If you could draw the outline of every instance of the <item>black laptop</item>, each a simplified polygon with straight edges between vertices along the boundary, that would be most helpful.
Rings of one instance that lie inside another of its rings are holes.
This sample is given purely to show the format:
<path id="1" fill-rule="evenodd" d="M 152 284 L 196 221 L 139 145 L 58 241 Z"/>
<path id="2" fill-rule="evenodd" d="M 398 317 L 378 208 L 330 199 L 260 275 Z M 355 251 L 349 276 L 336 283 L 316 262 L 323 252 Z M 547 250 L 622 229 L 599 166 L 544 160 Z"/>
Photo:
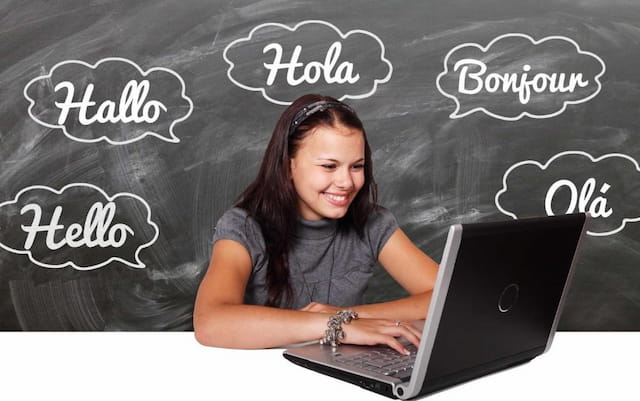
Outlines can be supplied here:
<path id="1" fill-rule="evenodd" d="M 405 399 L 429 393 L 500 370 L 526 362 L 548 350 L 551 345 L 573 275 L 578 247 L 585 234 L 585 224 L 588 216 L 584 214 L 567 215 L 513 220 L 498 222 L 454 225 L 450 228 L 429 310 L 425 321 L 420 345 L 406 357 L 385 346 L 365 346 L 343 345 L 337 347 L 315 344 L 288 349 L 284 353 L 285 358 L 304 367 L 338 378 L 390 397 Z"/>

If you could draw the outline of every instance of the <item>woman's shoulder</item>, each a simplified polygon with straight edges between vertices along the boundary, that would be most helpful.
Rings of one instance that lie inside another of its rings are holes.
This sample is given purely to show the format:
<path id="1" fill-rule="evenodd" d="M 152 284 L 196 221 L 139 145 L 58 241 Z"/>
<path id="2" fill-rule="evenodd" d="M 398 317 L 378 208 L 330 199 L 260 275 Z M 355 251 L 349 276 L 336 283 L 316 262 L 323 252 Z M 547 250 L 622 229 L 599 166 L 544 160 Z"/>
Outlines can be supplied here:
<path id="1" fill-rule="evenodd" d="M 374 256 L 377 258 L 382 248 L 391 236 L 399 227 L 397 220 L 391 211 L 381 206 L 376 206 L 376 207 L 369 216 L 366 223 L 364 233 L 365 237 Z"/>
<path id="2" fill-rule="evenodd" d="M 378 229 L 382 227 L 386 227 L 393 226 L 397 227 L 398 223 L 393 213 L 388 209 L 377 204 L 367 219 L 366 225 L 368 230 L 372 230 Z"/>
<path id="3" fill-rule="evenodd" d="M 213 239 L 214 244 L 220 240 L 232 240 L 242 245 L 248 251 L 251 258 L 254 269 L 263 265 L 264 258 L 265 244 L 263 236 L 260 227 L 254 218 L 253 219 L 245 209 L 234 207 L 223 213 L 216 224 Z"/>
<path id="4" fill-rule="evenodd" d="M 218 222 L 229 223 L 234 223 L 243 222 L 250 217 L 247 211 L 239 207 L 232 207 L 224 212 L 220 218 Z"/>
<path id="5" fill-rule="evenodd" d="M 219 219 L 215 227 L 215 236 L 218 237 L 229 235 L 237 236 L 239 235 L 245 238 L 258 238 L 262 236 L 259 224 L 256 221 L 246 210 L 238 207 L 232 207 L 223 213 L 223 214 Z"/>

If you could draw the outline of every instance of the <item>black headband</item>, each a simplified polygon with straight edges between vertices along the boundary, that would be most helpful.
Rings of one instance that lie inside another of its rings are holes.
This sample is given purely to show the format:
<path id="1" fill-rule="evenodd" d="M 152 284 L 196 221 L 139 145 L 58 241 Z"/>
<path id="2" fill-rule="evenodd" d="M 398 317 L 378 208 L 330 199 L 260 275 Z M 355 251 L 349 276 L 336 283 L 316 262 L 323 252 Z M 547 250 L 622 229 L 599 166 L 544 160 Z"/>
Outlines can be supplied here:
<path id="1" fill-rule="evenodd" d="M 355 114 L 355 112 L 352 108 L 345 104 L 340 102 L 334 101 L 327 101 L 323 100 L 321 101 L 313 102 L 303 108 L 296 113 L 293 119 L 289 129 L 288 136 L 290 136 L 300 125 L 304 121 L 310 116 L 315 113 L 321 111 L 325 110 L 329 108 L 341 108 Z"/>

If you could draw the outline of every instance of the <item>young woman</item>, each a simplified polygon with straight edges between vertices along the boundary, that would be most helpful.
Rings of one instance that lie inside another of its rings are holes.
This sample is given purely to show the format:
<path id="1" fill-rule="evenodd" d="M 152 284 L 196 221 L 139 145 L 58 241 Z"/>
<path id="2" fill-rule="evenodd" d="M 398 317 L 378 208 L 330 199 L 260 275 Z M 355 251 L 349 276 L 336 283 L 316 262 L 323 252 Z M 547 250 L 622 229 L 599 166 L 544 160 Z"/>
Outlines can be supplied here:
<path id="1" fill-rule="evenodd" d="M 402 337 L 418 346 L 421 333 L 406 322 L 425 318 L 437 272 L 437 264 L 414 245 L 403 232 L 390 212 L 376 204 L 376 188 L 372 172 L 371 152 L 362 123 L 350 107 L 334 98 L 316 95 L 305 95 L 298 99 L 283 112 L 275 128 L 256 179 L 243 193 L 234 207 L 225 213 L 217 223 L 210 265 L 197 294 L 194 313 L 195 338 L 204 345 L 237 348 L 266 348 L 316 340 L 332 343 L 385 344 L 402 353 L 409 353 L 398 339 Z M 411 295 L 400 300 L 374 304 L 363 304 L 363 295 L 377 261 Z"/>

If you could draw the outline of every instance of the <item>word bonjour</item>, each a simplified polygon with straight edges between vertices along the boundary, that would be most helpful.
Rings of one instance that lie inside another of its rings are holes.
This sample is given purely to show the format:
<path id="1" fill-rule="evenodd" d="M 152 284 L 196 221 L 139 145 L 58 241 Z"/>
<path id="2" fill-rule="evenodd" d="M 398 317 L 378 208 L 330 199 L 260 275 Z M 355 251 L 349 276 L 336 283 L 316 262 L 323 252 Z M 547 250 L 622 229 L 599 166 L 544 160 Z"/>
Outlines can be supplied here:
<path id="1" fill-rule="evenodd" d="M 342 50 L 342 43 L 335 41 L 329 48 L 323 62 L 316 61 L 312 61 L 305 64 L 299 61 L 300 55 L 303 49 L 301 45 L 296 45 L 292 54 L 288 62 L 283 62 L 283 49 L 281 45 L 277 43 L 271 43 L 263 48 L 263 54 L 273 51 L 274 57 L 272 63 L 263 63 L 264 67 L 269 70 L 269 74 L 267 78 L 267 85 L 272 86 L 274 83 L 280 70 L 286 70 L 286 79 L 288 84 L 292 86 L 296 86 L 303 83 L 314 84 L 318 82 L 321 77 L 329 84 L 342 84 L 346 83 L 353 84 L 357 82 L 360 78 L 359 74 L 354 74 L 354 64 L 345 60 L 338 64 Z"/>
<path id="2" fill-rule="evenodd" d="M 92 248 L 97 246 L 103 248 L 110 247 L 119 248 L 127 241 L 127 235 L 134 235 L 134 231 L 128 226 L 122 223 L 111 225 L 116 211 L 114 202 L 109 202 L 105 205 L 100 202 L 96 202 L 89 209 L 83 225 L 76 223 L 69 225 L 65 231 L 65 226 L 59 223 L 62 213 L 62 206 L 56 206 L 49 224 L 41 224 L 42 210 L 38 204 L 27 204 L 19 212 L 23 215 L 28 212 L 33 212 L 33 219 L 30 225 L 21 225 L 22 230 L 27 234 L 24 246 L 25 251 L 31 249 L 38 233 L 46 232 L 46 246 L 51 250 L 56 250 L 66 246 L 73 248 L 84 246 Z M 64 229 L 64 237 L 56 242 L 56 233 Z"/>
<path id="3" fill-rule="evenodd" d="M 95 84 L 88 84 L 82 96 L 81 101 L 74 101 L 75 88 L 72 82 L 64 81 L 59 83 L 54 87 L 55 92 L 67 90 L 64 102 L 54 102 L 60 110 L 57 124 L 64 125 L 72 109 L 78 109 L 78 121 L 83 125 L 89 125 L 95 122 L 100 123 L 131 123 L 153 123 L 157 121 L 161 113 L 167 111 L 166 105 L 157 100 L 147 100 L 150 85 L 148 80 L 136 81 L 131 79 L 124 87 L 117 104 L 112 100 L 106 100 L 99 105 L 91 117 L 86 116 L 92 107 L 96 106 L 96 102 L 92 99 Z"/>
<path id="4" fill-rule="evenodd" d="M 577 87 L 583 88 L 589 86 L 589 81 L 584 79 L 582 73 L 572 73 L 568 75 L 564 73 L 549 73 L 539 72 L 529 76 L 532 68 L 528 63 L 522 66 L 523 73 L 505 73 L 501 74 L 494 72 L 486 74 L 488 68 L 485 63 L 479 60 L 467 58 L 457 61 L 454 66 L 454 72 L 460 70 L 458 81 L 458 91 L 463 94 L 474 95 L 484 91 L 494 93 L 501 91 L 505 93 L 516 93 L 521 104 L 527 104 L 530 100 L 532 92 L 539 93 L 547 92 L 552 93 L 573 93 Z M 469 70 L 473 65 L 473 70 Z"/>
<path id="5" fill-rule="evenodd" d="M 545 197 L 545 210 L 548 215 L 555 215 L 552 206 L 555 197 L 560 189 L 565 188 L 569 190 L 570 194 L 570 200 L 565 213 L 584 212 L 589 212 L 595 218 L 600 217 L 605 218 L 609 217 L 613 213 L 612 209 L 607 207 L 607 199 L 603 196 L 597 196 L 593 198 L 597 185 L 596 179 L 592 177 L 586 180 L 579 191 L 577 187 L 572 181 L 565 179 L 559 180 L 552 184 Z M 611 186 L 606 182 L 601 185 L 599 190 L 600 194 L 605 195 Z"/>

